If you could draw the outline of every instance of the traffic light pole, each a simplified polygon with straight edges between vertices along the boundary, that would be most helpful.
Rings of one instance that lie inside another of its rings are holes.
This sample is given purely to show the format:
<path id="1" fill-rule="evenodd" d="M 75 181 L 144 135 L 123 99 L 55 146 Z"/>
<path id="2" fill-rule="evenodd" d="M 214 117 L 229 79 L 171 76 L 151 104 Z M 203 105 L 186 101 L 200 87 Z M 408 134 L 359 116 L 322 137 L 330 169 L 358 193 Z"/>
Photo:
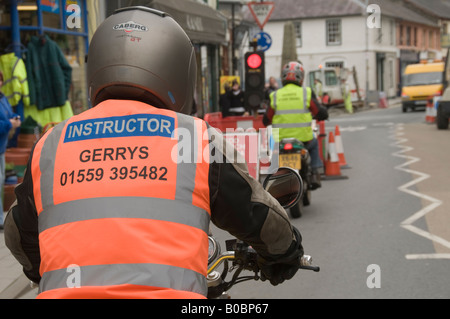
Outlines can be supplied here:
<path id="1" fill-rule="evenodd" d="M 231 4 L 232 8 L 231 7 L 232 15 L 232 44 L 232 74 L 235 75 L 236 73 L 236 62 L 235 43 L 235 4 L 233 3 Z"/>
<path id="2" fill-rule="evenodd" d="M 257 45 L 258 47 L 257 40 L 255 38 L 249 42 L 249 46 L 253 49 L 253 52 L 256 52 L 257 50 Z"/>

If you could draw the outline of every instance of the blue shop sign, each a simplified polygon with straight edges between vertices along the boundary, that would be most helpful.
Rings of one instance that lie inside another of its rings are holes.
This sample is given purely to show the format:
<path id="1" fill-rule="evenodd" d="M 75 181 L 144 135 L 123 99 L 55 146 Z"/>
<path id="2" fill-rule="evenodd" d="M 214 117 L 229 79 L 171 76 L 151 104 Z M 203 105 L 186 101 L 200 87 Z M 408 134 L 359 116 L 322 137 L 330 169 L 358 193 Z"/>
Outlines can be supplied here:
<path id="1" fill-rule="evenodd" d="M 58 14 L 60 13 L 60 0 L 41 0 L 41 7 L 40 7 L 42 11 Z"/>

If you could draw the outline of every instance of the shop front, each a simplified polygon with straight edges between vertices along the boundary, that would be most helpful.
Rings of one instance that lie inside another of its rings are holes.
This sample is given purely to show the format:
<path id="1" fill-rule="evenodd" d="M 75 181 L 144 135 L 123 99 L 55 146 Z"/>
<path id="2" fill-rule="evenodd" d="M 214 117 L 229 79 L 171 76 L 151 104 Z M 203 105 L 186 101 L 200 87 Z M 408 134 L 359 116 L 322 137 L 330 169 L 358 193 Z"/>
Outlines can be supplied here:
<path id="1" fill-rule="evenodd" d="M 85 75 L 85 58 L 88 48 L 88 32 L 86 0 L 7 0 L 0 3 L 0 69 L 9 76 L 9 80 L 18 83 L 12 90 L 8 90 L 8 98 L 15 111 L 22 115 L 24 119 L 31 117 L 42 126 L 64 120 L 89 108 Z"/>
<path id="2" fill-rule="evenodd" d="M 219 82 L 221 65 L 220 50 L 222 45 L 226 45 L 227 19 L 219 12 L 207 5 L 189 0 L 133 0 L 129 1 L 113 0 L 106 1 L 107 9 L 107 15 L 111 14 L 118 8 L 122 6 L 130 6 L 141 5 L 156 9 L 167 13 L 177 21 L 185 31 L 194 44 L 197 60 L 197 81 L 195 97 L 197 111 L 197 115 L 201 116 L 206 113 L 217 111 L 218 107 L 219 89 Z"/>

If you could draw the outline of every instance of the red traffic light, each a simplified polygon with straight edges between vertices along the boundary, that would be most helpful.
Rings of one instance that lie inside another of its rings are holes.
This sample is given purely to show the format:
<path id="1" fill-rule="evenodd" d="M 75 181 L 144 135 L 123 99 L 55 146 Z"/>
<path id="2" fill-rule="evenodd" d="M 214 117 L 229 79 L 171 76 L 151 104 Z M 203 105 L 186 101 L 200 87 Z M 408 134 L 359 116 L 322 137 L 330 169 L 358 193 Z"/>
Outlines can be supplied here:
<path id="1" fill-rule="evenodd" d="M 261 56 L 255 53 L 250 55 L 249 55 L 247 59 L 247 64 L 250 68 L 255 69 L 260 67 L 262 63 L 262 59 Z"/>

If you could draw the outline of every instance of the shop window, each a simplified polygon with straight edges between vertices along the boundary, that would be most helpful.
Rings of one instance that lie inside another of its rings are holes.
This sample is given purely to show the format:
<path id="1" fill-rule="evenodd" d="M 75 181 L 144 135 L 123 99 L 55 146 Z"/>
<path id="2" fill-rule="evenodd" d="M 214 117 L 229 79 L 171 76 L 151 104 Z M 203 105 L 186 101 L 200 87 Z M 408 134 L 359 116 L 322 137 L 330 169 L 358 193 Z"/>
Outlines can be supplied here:
<path id="1" fill-rule="evenodd" d="M 29 1 L 21 2 L 18 8 L 18 20 L 14 26 L 12 26 L 10 4 L 0 4 L 0 46 L 1 54 L 8 52 L 12 52 L 11 45 L 12 41 L 11 30 L 14 27 L 20 29 L 21 57 L 26 60 L 27 47 L 32 37 L 47 35 L 51 40 L 55 41 L 72 68 L 72 81 L 68 98 L 75 115 L 89 108 L 86 80 L 85 58 L 87 51 L 87 28 L 85 23 L 87 18 L 86 14 L 86 0 L 41 0 L 39 1 Z"/>
<path id="2" fill-rule="evenodd" d="M 409 46 L 411 45 L 411 27 L 409 26 L 407 27 L 406 28 L 406 45 Z"/>

